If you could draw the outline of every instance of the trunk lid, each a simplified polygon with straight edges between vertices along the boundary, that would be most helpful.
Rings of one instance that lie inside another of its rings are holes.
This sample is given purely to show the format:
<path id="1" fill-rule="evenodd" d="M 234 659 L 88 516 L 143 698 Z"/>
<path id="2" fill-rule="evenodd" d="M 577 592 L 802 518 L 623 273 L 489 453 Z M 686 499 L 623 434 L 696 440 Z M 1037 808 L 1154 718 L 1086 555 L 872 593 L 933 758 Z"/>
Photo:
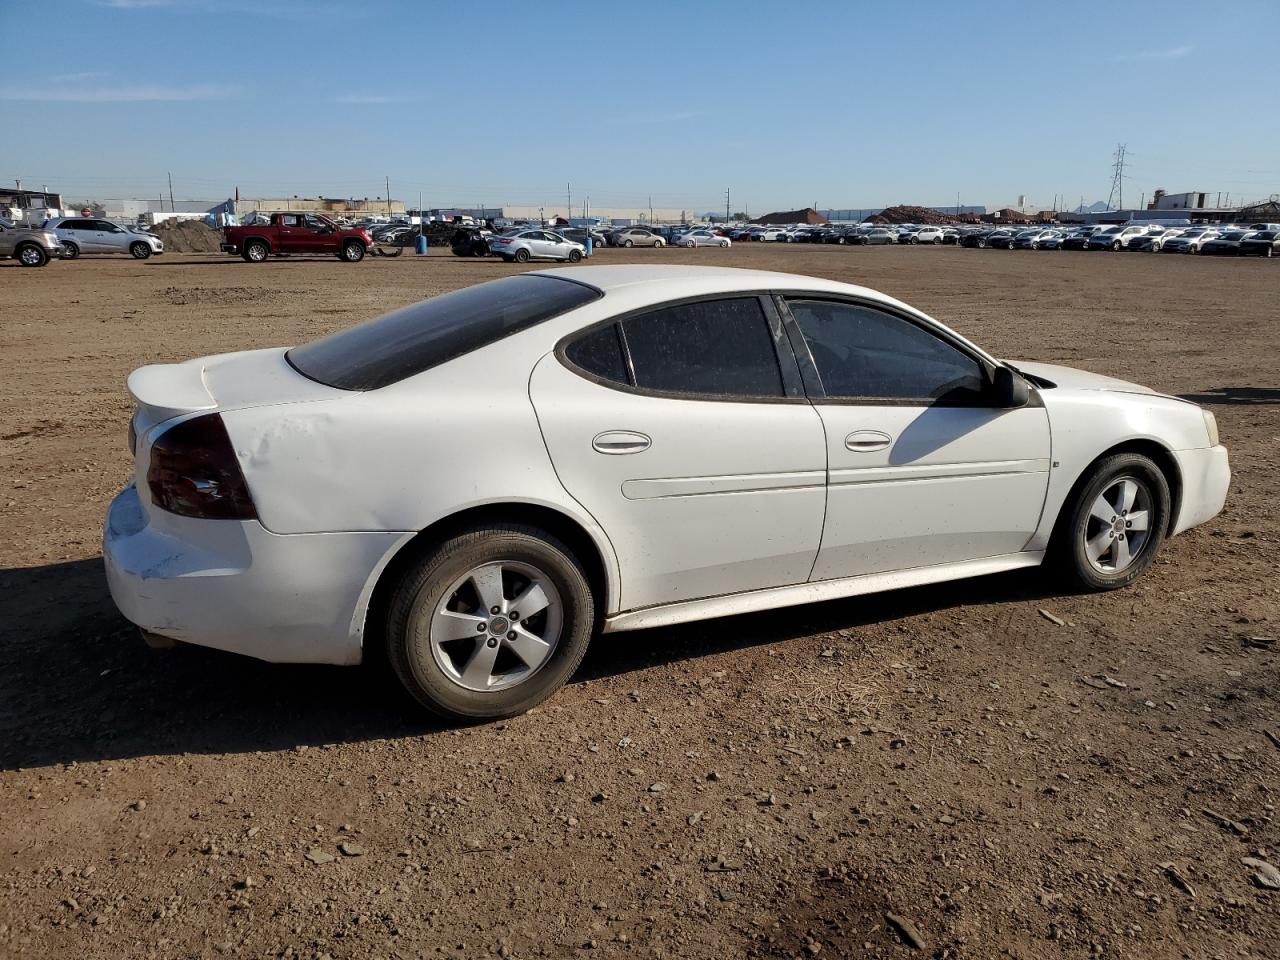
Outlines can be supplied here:
<path id="1" fill-rule="evenodd" d="M 247 407 L 328 399 L 344 395 L 345 391 L 323 385 L 300 375 L 285 359 L 285 348 L 270 348 L 204 357 L 179 363 L 147 365 L 136 370 L 127 379 L 128 388 L 137 405 L 132 425 L 138 436 L 160 423 L 176 417 L 194 413 L 235 410 Z"/>

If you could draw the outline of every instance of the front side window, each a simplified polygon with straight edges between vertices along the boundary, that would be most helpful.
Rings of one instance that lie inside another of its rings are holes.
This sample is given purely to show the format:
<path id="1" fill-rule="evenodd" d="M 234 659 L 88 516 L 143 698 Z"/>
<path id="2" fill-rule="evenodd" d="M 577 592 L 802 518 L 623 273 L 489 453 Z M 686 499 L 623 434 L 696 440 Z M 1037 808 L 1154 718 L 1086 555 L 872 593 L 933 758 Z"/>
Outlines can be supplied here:
<path id="1" fill-rule="evenodd" d="M 622 329 L 631 357 L 638 388 L 668 393 L 742 397 L 775 398 L 784 396 L 776 350 L 763 310 L 757 297 L 742 297 L 669 306 L 622 321 Z"/>
<path id="2" fill-rule="evenodd" d="M 809 348 L 827 397 L 834 398 L 955 403 L 969 405 L 981 401 L 985 380 L 980 362 L 927 330 L 900 317 L 864 305 L 820 300 L 791 300 L 788 304 Z"/>

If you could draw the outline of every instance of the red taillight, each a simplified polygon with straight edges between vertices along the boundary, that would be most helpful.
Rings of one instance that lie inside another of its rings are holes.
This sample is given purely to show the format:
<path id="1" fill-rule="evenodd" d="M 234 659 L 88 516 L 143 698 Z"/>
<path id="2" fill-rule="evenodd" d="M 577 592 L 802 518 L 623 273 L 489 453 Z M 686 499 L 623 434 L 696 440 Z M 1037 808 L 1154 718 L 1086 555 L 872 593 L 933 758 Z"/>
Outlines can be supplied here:
<path id="1" fill-rule="evenodd" d="M 255 519 L 257 513 L 221 416 L 215 413 L 187 420 L 163 432 L 152 445 L 147 480 L 154 503 L 160 508 L 178 515 L 208 519 Z"/>

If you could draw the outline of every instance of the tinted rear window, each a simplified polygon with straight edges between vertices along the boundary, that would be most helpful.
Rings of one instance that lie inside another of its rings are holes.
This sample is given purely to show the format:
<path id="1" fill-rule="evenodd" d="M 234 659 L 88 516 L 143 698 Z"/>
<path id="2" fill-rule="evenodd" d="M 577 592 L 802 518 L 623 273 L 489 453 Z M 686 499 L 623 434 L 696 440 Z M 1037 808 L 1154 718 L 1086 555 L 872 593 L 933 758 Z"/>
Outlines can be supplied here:
<path id="1" fill-rule="evenodd" d="M 315 381 L 341 389 L 364 391 L 387 386 L 599 298 L 602 292 L 587 285 L 551 277 L 526 274 L 484 283 L 432 298 L 287 351 L 286 359 L 298 372 Z"/>

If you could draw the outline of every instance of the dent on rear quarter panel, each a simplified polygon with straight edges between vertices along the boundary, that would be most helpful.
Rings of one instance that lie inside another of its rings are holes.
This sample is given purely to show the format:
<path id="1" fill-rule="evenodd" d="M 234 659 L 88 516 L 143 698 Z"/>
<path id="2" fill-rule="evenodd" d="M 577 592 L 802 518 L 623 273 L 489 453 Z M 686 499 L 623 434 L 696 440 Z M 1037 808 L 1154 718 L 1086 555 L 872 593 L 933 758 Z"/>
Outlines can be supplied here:
<path id="1" fill-rule="evenodd" d="M 553 471 L 528 394 L 528 374 L 539 354 L 517 335 L 391 386 L 363 393 L 349 392 L 336 399 L 235 410 L 224 417 L 263 526 L 276 533 L 329 532 L 363 530 L 415 532 L 470 506 L 503 502 L 527 502 L 552 506 L 589 529 L 595 526 L 567 495 Z"/>

